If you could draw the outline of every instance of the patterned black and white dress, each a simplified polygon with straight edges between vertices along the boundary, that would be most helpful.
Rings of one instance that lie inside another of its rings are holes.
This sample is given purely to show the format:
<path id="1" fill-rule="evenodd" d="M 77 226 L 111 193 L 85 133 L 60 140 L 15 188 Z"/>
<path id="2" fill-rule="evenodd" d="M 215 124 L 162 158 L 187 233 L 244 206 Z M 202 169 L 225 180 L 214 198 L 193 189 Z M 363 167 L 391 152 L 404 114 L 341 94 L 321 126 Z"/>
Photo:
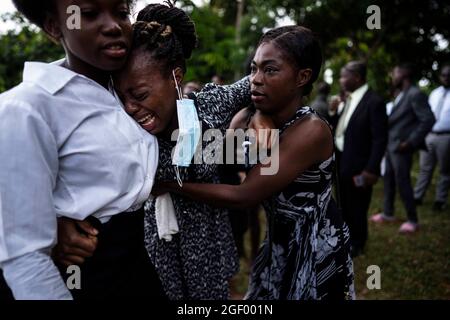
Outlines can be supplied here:
<path id="1" fill-rule="evenodd" d="M 306 170 L 281 192 L 263 203 L 267 215 L 268 227 L 266 238 L 254 263 L 246 299 L 294 300 L 315 299 L 354 299 L 353 272 L 353 267 L 349 252 L 349 231 L 342 219 L 332 196 L 332 179 L 335 155 L 327 160 Z M 297 110 L 295 117 L 284 125 L 280 131 L 280 135 L 296 121 L 315 113 L 310 107 L 302 107 Z"/>
<path id="2" fill-rule="evenodd" d="M 236 248 L 227 211 L 194 201 L 182 196 L 171 194 L 173 201 L 180 232 L 173 237 L 172 241 L 167 242 L 158 238 L 155 214 L 155 200 L 145 203 L 145 240 L 146 248 L 160 278 L 164 289 L 169 299 L 173 300 L 178 299 L 229 299 L 229 279 L 238 271 L 239 263 Z M 195 100 L 199 118 L 202 122 L 203 131 L 211 128 L 226 129 L 235 113 L 240 109 L 251 103 L 249 79 L 245 78 L 231 86 L 218 86 L 210 83 L 200 92 L 196 96 Z M 187 168 L 179 168 L 181 179 L 186 182 L 219 183 L 218 170 L 218 164 L 192 164 Z M 160 181 L 176 181 L 175 168 L 172 164 L 171 153 L 176 143 L 159 139 L 160 155 L 156 179 Z M 203 142 L 203 148 L 211 141 Z"/>

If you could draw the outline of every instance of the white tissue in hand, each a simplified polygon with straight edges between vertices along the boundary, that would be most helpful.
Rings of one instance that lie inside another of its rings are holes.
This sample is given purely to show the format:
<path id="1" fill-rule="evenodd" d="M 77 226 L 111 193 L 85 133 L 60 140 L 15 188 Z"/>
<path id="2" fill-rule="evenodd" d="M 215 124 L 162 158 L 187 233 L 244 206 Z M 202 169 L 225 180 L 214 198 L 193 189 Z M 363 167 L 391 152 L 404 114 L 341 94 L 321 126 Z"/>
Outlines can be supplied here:
<path id="1" fill-rule="evenodd" d="M 157 228 L 159 239 L 163 239 L 167 241 L 171 241 L 173 235 L 179 232 L 179 229 L 175 213 L 174 207 L 170 193 L 166 193 L 161 195 L 156 198 L 155 207 L 155 213 Z"/>

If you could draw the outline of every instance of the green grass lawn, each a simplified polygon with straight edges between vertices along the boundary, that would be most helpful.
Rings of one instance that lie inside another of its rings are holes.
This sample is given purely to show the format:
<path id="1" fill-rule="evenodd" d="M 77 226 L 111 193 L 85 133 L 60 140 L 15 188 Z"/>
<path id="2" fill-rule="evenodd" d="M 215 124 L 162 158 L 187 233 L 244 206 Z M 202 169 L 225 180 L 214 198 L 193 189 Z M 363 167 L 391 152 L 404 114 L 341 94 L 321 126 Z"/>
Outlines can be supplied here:
<path id="1" fill-rule="evenodd" d="M 358 257 L 354 260 L 355 274 L 355 285 L 358 299 L 450 299 L 450 210 L 439 213 L 432 212 L 431 207 L 433 202 L 436 179 L 436 174 L 431 184 L 423 205 L 418 208 L 419 221 L 421 228 L 417 234 L 407 236 L 398 234 L 398 229 L 402 221 L 406 220 L 405 210 L 397 194 L 396 215 L 401 221 L 397 223 L 379 226 L 369 223 L 369 238 L 364 255 Z M 248 275 L 250 271 L 249 259 L 243 258 L 241 262 L 241 270 L 233 281 L 232 299 L 240 299 L 245 293 L 248 282 Z M 381 289 L 368 290 L 366 283 L 369 276 L 366 272 L 369 265 L 378 265 L 381 270 Z M 375 188 L 370 209 L 369 215 L 378 212 L 382 209 L 383 191 L 383 182 L 379 181 Z M 415 182 L 418 170 L 418 161 L 416 156 L 413 172 L 413 181 Z M 246 233 L 246 252 L 249 257 L 249 235 Z M 264 213 L 260 212 L 261 223 L 265 225 Z"/>

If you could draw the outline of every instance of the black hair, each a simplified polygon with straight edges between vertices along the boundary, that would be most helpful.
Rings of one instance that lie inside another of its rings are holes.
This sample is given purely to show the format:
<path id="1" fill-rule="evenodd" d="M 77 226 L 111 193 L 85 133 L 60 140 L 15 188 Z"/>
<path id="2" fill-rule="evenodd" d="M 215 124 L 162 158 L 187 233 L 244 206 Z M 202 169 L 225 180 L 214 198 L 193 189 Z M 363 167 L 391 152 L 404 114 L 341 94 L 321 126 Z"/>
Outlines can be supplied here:
<path id="1" fill-rule="evenodd" d="M 183 72 L 186 72 L 186 65 L 185 61 L 190 58 L 191 54 L 197 43 L 197 37 L 194 23 L 184 11 L 176 7 L 170 2 L 166 0 L 165 4 L 150 4 L 140 11 L 137 17 L 137 21 L 134 25 L 133 36 L 133 49 L 142 49 L 147 53 L 151 54 L 152 58 L 164 63 L 161 71 L 167 73 L 177 67 L 182 68 Z"/>
<path id="2" fill-rule="evenodd" d="M 54 0 L 44 0 L 40 1 L 24 0 L 13 0 L 13 3 L 18 11 L 24 16 L 31 22 L 35 24 L 42 29 L 44 25 L 45 20 L 48 14 L 54 12 L 54 8 L 53 6 Z"/>
<path id="3" fill-rule="evenodd" d="M 349 61 L 343 68 L 351 73 L 359 75 L 362 80 L 365 81 L 366 81 L 367 73 L 367 67 L 365 63 L 361 61 Z"/>
<path id="4" fill-rule="evenodd" d="M 411 80 L 416 80 L 416 74 L 415 67 L 412 63 L 408 62 L 407 62 L 397 65 L 397 69 L 398 68 L 402 70 L 405 71 L 406 75 L 407 78 Z"/>
<path id="5" fill-rule="evenodd" d="M 327 96 L 330 94 L 331 88 L 329 84 L 325 82 L 321 82 L 317 84 L 317 93 L 320 94 Z"/>
<path id="6" fill-rule="evenodd" d="M 55 0 L 42 0 L 38 1 L 36 0 L 13 0 L 13 3 L 18 11 L 24 16 L 31 22 L 36 25 L 42 29 L 44 29 L 44 24 L 46 19 L 48 15 L 55 12 Z M 125 0 L 130 8 L 134 5 L 135 0 Z"/>
<path id="7" fill-rule="evenodd" d="M 450 63 L 445 63 L 440 69 L 441 73 L 444 69 L 449 68 L 450 68 Z"/>
<path id="8" fill-rule="evenodd" d="M 252 62 L 255 56 L 256 51 L 252 51 L 250 55 L 248 56 L 247 57 L 245 61 L 245 74 L 247 74 L 247 75 L 251 73 L 252 66 Z"/>
<path id="9" fill-rule="evenodd" d="M 313 89 L 313 84 L 317 79 L 319 75 L 322 63 L 322 54 L 320 45 L 318 40 L 310 29 L 301 26 L 291 25 L 272 29 L 263 35 L 260 40 L 258 46 L 269 41 L 273 43 L 284 52 L 288 59 L 292 60 L 299 69 L 309 68 L 313 71 L 310 79 L 303 89 L 303 95 L 309 95 Z"/>

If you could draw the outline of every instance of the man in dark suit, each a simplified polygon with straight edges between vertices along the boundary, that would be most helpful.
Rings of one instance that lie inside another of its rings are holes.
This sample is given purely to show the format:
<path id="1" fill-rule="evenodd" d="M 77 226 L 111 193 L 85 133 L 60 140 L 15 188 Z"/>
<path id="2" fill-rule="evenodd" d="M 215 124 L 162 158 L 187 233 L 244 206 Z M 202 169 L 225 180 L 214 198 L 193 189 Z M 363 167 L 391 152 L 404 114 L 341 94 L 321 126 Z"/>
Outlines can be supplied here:
<path id="1" fill-rule="evenodd" d="M 393 108 L 388 120 L 389 129 L 387 150 L 386 155 L 386 171 L 384 177 L 384 212 L 373 216 L 371 220 L 377 223 L 381 223 L 394 220 L 394 204 L 396 187 L 398 187 L 401 198 L 406 210 L 408 221 L 402 224 L 399 230 L 400 233 L 412 233 L 418 231 L 418 221 L 410 173 L 412 164 L 413 153 L 418 149 L 425 147 L 424 142 L 425 137 L 430 131 L 433 126 L 435 119 L 428 103 L 427 96 L 420 91 L 418 87 L 414 85 L 413 78 L 413 67 L 408 64 L 403 64 L 395 67 L 392 74 L 392 81 L 393 85 L 396 89 L 400 90 L 400 94 L 396 97 Z"/>
<path id="2" fill-rule="evenodd" d="M 339 115 L 334 116 L 335 128 L 335 139 L 337 152 L 338 168 L 343 217 L 350 229 L 352 248 L 352 256 L 357 256 L 363 251 L 368 235 L 367 216 L 372 194 L 372 187 L 377 181 L 380 169 L 380 163 L 384 154 L 387 141 L 387 118 L 385 106 L 382 98 L 367 86 L 366 79 L 366 64 L 354 60 L 343 67 L 340 74 L 340 85 L 348 94 L 342 110 Z"/>

